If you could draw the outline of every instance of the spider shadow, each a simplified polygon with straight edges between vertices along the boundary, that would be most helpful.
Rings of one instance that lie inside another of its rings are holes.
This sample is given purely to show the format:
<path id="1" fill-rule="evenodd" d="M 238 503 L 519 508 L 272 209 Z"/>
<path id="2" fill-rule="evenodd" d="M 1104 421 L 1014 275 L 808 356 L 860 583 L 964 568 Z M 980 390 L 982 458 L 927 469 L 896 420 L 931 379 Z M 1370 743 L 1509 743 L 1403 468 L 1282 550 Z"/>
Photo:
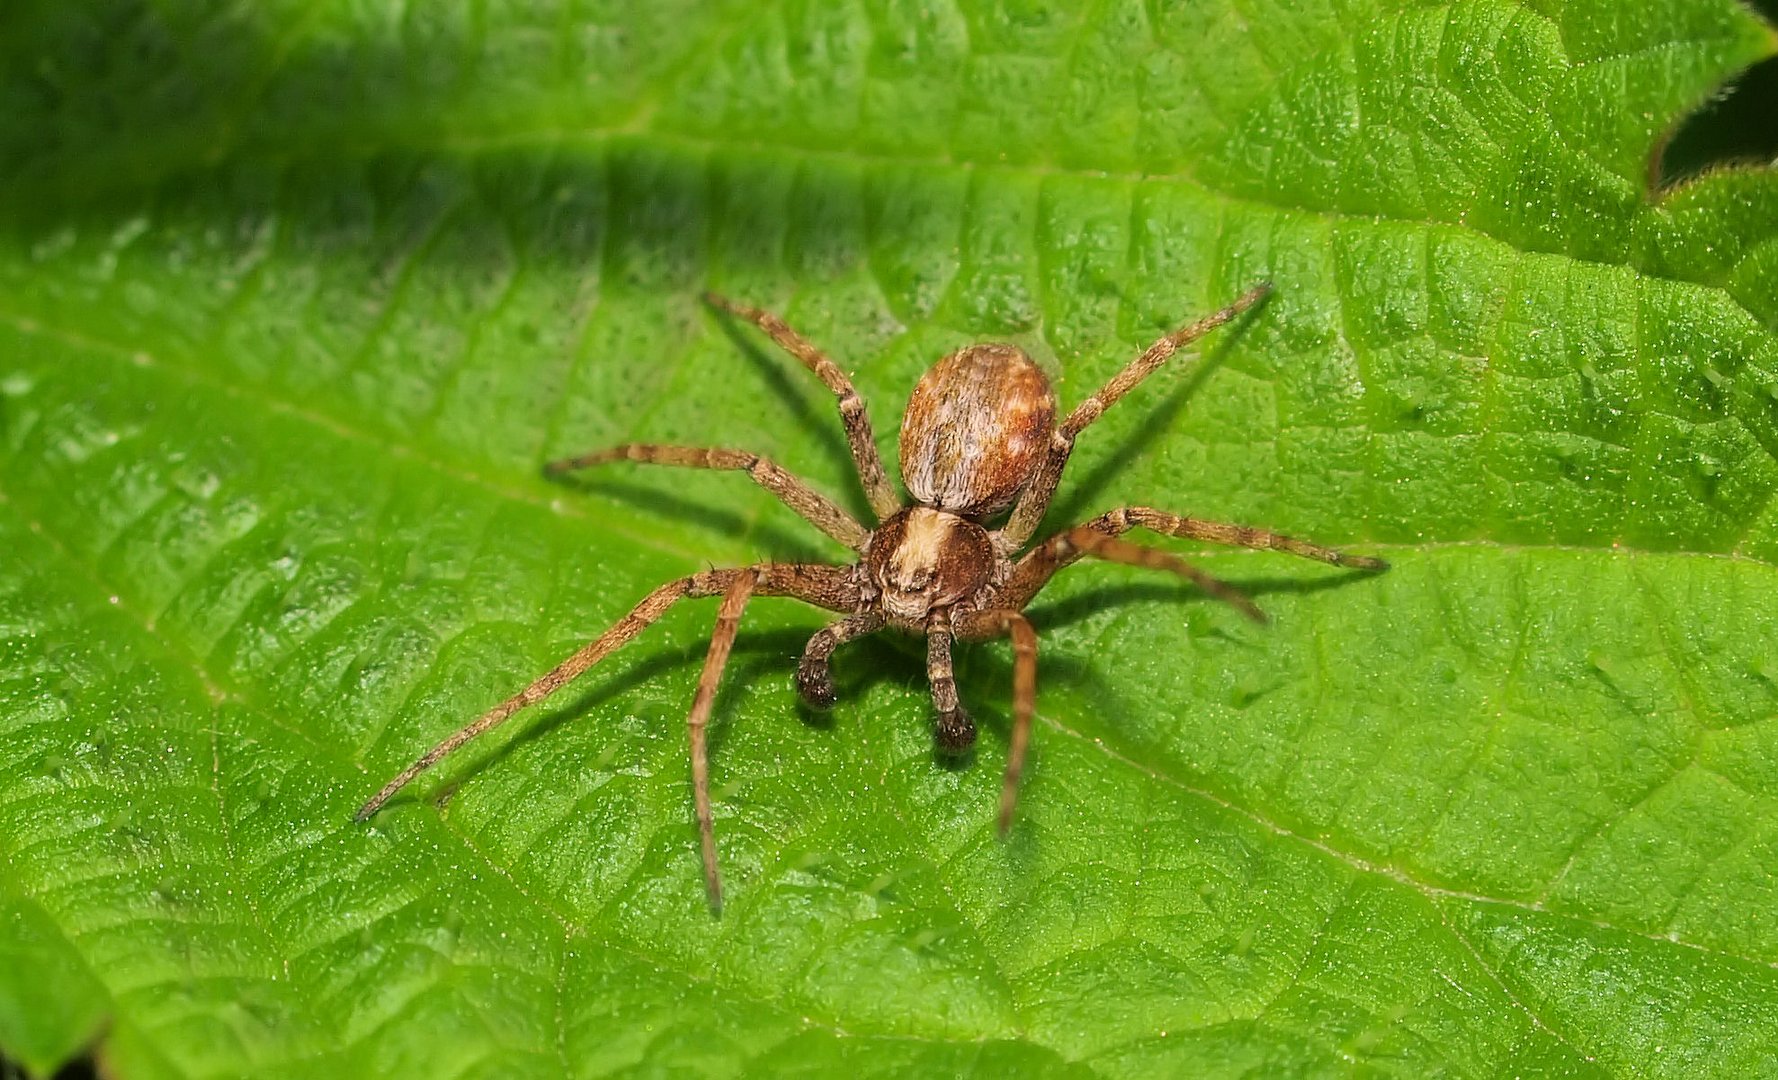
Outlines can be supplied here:
<path id="1" fill-rule="evenodd" d="M 924 650 L 921 640 L 886 628 L 848 644 L 834 655 L 831 665 L 837 703 L 831 709 L 819 709 L 799 699 L 798 705 L 805 723 L 819 729 L 830 730 L 835 726 L 835 714 L 847 707 L 849 702 L 860 702 L 878 686 L 889 683 L 908 685 L 923 681 L 925 668 Z"/>
<path id="2" fill-rule="evenodd" d="M 918 712 L 932 734 L 937 717 L 931 705 L 923 639 L 886 629 L 853 643 L 835 655 L 832 669 L 837 702 L 831 709 L 818 709 L 798 698 L 798 708 L 806 725 L 826 732 L 834 729 L 836 715 L 851 703 L 862 702 L 876 688 L 888 683 L 900 686 L 919 701 Z M 946 751 L 933 739 L 931 757 L 935 765 L 956 772 L 973 766 L 977 757 L 974 746 L 961 752 Z M 1001 728 L 1010 730 L 1005 716 L 990 714 Z M 973 642 L 958 645 L 958 655 L 972 648 Z M 1006 685 L 1010 686 L 1010 665 L 1005 669 Z M 762 660 L 757 667 L 763 670 L 767 665 Z"/>
<path id="3" fill-rule="evenodd" d="M 604 476 L 548 475 L 549 480 L 584 495 L 595 495 L 623 502 L 664 518 L 727 537 L 752 537 L 764 550 L 781 554 L 786 561 L 823 563 L 832 561 L 831 553 L 823 552 L 814 542 L 775 523 L 748 519 L 738 512 L 709 505 L 659 487 Z"/>
<path id="4" fill-rule="evenodd" d="M 685 650 L 662 651 L 640 659 L 561 704 L 542 712 L 504 745 L 468 763 L 434 793 L 418 798 L 444 808 L 461 788 L 508 754 L 552 735 L 557 730 L 666 677 L 703 664 L 705 654 L 701 645 Z M 741 718 L 735 707 L 737 697 L 761 679 L 782 677 L 789 682 L 813 628 L 781 629 L 750 635 L 742 627 L 713 705 L 707 743 L 712 754 L 719 753 L 732 721 Z M 903 680 L 907 672 L 924 673 L 924 652 L 910 646 L 914 639 L 893 633 L 876 635 L 842 652 L 835 662 L 836 710 L 858 701 L 880 683 Z M 833 711 L 814 708 L 797 699 L 798 718 L 814 729 L 832 731 Z M 949 768 L 962 768 L 973 760 L 973 753 L 951 756 L 935 749 L 935 761 Z M 692 697 L 688 691 L 683 705 L 689 713 Z"/>
<path id="5" fill-rule="evenodd" d="M 1038 604 L 1027 610 L 1041 637 L 1048 630 L 1069 626 L 1112 606 L 1139 603 L 1171 604 L 1195 603 L 1221 606 L 1186 582 L 1148 581 L 1099 586 L 1055 602 Z M 1043 649 L 1040 643 L 1039 658 L 1040 684 L 1062 684 L 1077 697 L 1101 703 L 1103 713 L 1126 713 L 1138 700 L 1123 692 L 1125 684 L 1102 671 L 1092 658 Z M 966 703 L 1009 700 L 1014 665 L 1005 651 L 983 648 L 993 642 L 971 642 L 959 651 L 958 682 Z M 1357 570 L 1306 579 L 1276 575 L 1238 579 L 1229 582 L 1250 596 L 1310 594 L 1340 587 L 1374 575 Z M 1010 731 L 1011 713 L 999 707 L 972 707 L 979 726 L 1005 737 Z M 934 760 L 946 768 L 962 768 L 974 763 L 974 749 L 964 755 L 949 757 L 937 752 Z M 1256 642 L 1213 627 L 1208 633 L 1249 647 L 1258 647 Z"/>
<path id="6" fill-rule="evenodd" d="M 706 653 L 702 645 L 685 650 L 661 650 L 614 672 L 565 702 L 541 712 L 505 744 L 468 764 L 427 800 L 444 807 L 461 787 L 502 758 L 523 747 L 548 737 L 565 724 L 586 718 L 590 714 L 668 676 L 689 668 L 701 668 Z M 786 664 L 783 657 L 798 655 L 812 630 L 782 629 L 747 636 L 743 627 L 713 706 L 709 740 L 713 750 L 718 746 L 736 693 L 759 674 L 773 670 L 794 671 L 794 662 Z M 688 690 L 683 704 L 688 713 L 693 699 Z M 737 665 L 732 660 L 751 658 L 751 662 Z"/>
<path id="7" fill-rule="evenodd" d="M 1059 494 L 1045 515 L 1045 521 L 1058 520 L 1071 524 L 1085 519 L 1093 493 L 1103 489 L 1111 479 L 1124 470 L 1147 448 L 1158 441 L 1175 423 L 1189 401 L 1226 361 L 1233 347 L 1245 333 L 1256 313 L 1270 303 L 1272 297 L 1269 293 L 1220 334 L 1210 347 L 1199 352 L 1200 358 L 1158 404 L 1151 407 L 1133 433 L 1126 438 L 1107 456 L 1092 466 L 1087 473 L 1069 486 L 1069 494 Z"/>

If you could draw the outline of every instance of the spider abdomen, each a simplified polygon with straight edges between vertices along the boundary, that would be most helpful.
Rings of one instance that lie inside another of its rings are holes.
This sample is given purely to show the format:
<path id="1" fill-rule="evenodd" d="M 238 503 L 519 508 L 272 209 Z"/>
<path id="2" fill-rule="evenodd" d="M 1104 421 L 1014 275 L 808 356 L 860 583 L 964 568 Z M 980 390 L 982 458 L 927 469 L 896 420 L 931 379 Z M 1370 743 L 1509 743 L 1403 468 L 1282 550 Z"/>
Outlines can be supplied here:
<path id="1" fill-rule="evenodd" d="M 910 396 L 899 438 L 902 478 L 916 502 L 973 519 L 1005 509 L 1030 479 L 1048 449 L 1057 407 L 1048 379 L 1020 348 L 1009 344 L 990 343 L 966 347 L 943 358 L 925 373 Z"/>

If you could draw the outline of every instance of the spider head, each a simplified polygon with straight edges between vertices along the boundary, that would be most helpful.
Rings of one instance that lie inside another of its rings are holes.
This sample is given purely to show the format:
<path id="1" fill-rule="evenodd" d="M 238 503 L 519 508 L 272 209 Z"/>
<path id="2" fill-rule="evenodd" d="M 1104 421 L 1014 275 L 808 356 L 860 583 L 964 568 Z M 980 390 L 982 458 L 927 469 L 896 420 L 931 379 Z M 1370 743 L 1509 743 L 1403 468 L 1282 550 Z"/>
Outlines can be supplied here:
<path id="1" fill-rule="evenodd" d="M 914 507 L 887 518 L 873 536 L 864 558 L 869 574 L 879 591 L 884 612 L 895 620 L 920 621 L 933 609 L 951 605 L 980 589 L 991 577 L 995 556 L 986 530 L 954 514 L 925 507 Z"/>
<path id="2" fill-rule="evenodd" d="M 990 343 L 969 346 L 944 357 L 924 374 L 910 397 L 900 433 L 900 458 L 904 483 L 917 502 L 974 520 L 1008 507 L 1042 462 L 1054 427 L 1056 401 L 1048 379 L 1020 348 L 1009 344 Z"/>

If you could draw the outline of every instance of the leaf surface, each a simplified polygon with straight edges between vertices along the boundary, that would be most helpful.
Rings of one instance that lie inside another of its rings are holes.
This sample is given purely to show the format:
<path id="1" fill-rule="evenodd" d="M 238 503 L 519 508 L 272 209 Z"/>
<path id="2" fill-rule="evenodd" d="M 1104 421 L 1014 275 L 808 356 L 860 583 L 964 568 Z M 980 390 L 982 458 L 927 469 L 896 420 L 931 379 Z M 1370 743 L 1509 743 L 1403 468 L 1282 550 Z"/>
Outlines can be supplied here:
<path id="1" fill-rule="evenodd" d="M 93 1039 L 117 1076 L 598 1075 L 1746 1075 L 1778 1052 L 1778 614 L 1778 183 L 1769 171 L 1719 172 L 1656 200 L 1645 191 L 1649 151 L 1682 113 L 1775 46 L 1772 32 L 1730 1 L 1428 4 L 268 4 L 105 3 L 9 5 L 0 34 L 0 1049 L 45 1072 Z M 1003 644 L 967 650 L 958 675 L 984 738 L 961 768 L 934 759 L 919 643 L 875 638 L 840 653 L 841 705 L 824 721 L 799 710 L 788 674 L 822 614 L 768 599 L 750 608 L 713 730 L 718 839 L 731 899 L 720 921 L 703 907 L 683 724 L 713 612 L 688 603 L 579 683 L 442 765 L 365 827 L 350 815 L 388 774 L 619 618 L 654 585 L 712 564 L 845 555 L 741 477 L 614 469 L 563 485 L 536 475 L 544 460 L 628 439 L 738 446 L 770 455 L 864 515 L 830 397 L 787 358 L 699 305 L 706 287 L 777 309 L 854 373 L 890 457 L 900 403 L 933 358 L 975 339 L 1019 341 L 1078 402 L 1153 338 L 1265 278 L 1275 297 L 1088 430 L 1048 526 L 1135 502 L 1385 553 L 1395 569 L 1374 579 L 1249 553 L 1202 552 L 1201 565 L 1249 590 L 1274 619 L 1263 629 L 1173 583 L 1104 564 L 1071 569 L 1032 610 L 1043 635 L 1040 720 L 1013 835 L 993 834 L 1011 671 Z"/>

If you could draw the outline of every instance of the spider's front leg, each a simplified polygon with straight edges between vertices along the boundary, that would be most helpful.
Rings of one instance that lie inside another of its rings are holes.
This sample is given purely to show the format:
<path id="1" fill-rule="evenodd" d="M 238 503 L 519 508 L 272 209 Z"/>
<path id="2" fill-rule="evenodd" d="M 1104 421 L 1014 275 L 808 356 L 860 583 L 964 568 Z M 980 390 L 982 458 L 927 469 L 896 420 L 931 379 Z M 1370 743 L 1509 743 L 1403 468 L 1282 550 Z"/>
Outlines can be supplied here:
<path id="1" fill-rule="evenodd" d="M 355 813 L 355 820 L 362 822 L 374 815 L 392 797 L 423 772 L 465 744 L 497 726 L 523 708 L 545 700 L 654 623 L 680 600 L 721 594 L 743 570 L 712 570 L 671 581 L 657 588 L 607 630 L 527 686 L 436 744 L 381 788 Z"/>
<path id="2" fill-rule="evenodd" d="M 765 563 L 742 569 L 710 570 L 673 581 L 657 588 L 613 626 L 535 681 L 444 739 L 394 777 L 358 810 L 354 820 L 364 822 L 412 780 L 460 747 L 504 722 L 517 711 L 548 698 L 653 624 L 682 599 L 724 595 L 711 646 L 688 719 L 696 804 L 707 885 L 713 907 L 720 907 L 720 881 L 716 867 L 705 732 L 719 678 L 733 644 L 743 607 L 753 594 L 793 597 L 830 610 L 855 613 L 859 605 L 859 590 L 847 567 L 812 564 Z"/>
<path id="3" fill-rule="evenodd" d="M 1013 715 L 1008 754 L 997 821 L 998 830 L 1003 835 L 1009 830 L 1025 760 L 1036 702 L 1037 636 L 1031 623 L 1018 610 L 995 609 L 971 613 L 958 619 L 955 624 L 956 635 L 968 639 L 982 639 L 1010 635 L 1014 654 L 1013 691 Z"/>
<path id="4" fill-rule="evenodd" d="M 747 602 L 759 583 L 759 573 L 744 571 L 737 575 L 724 592 L 711 642 L 695 693 L 687 723 L 690 747 L 695 807 L 708 900 L 713 911 L 721 911 L 722 894 L 713 827 L 713 810 L 709 793 L 710 783 L 707 738 L 707 726 L 717 689 L 738 631 L 740 619 Z"/>

